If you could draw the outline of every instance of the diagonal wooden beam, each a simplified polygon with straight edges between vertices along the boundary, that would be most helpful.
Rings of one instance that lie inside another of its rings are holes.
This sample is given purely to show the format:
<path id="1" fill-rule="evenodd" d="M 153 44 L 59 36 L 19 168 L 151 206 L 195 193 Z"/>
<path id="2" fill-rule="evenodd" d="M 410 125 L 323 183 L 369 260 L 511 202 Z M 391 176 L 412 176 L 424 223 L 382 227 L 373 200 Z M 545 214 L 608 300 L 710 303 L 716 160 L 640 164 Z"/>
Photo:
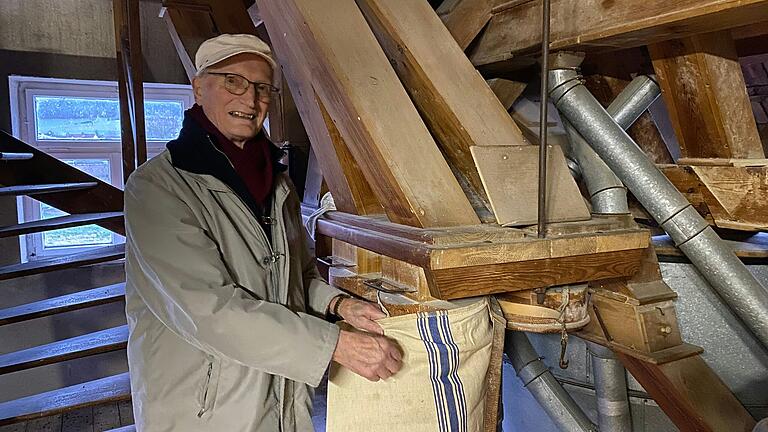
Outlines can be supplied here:
<path id="1" fill-rule="evenodd" d="M 389 63 L 354 0 L 289 0 L 278 2 L 259 0 L 257 4 L 268 29 L 277 22 L 279 27 L 293 30 L 279 35 L 287 39 L 289 48 L 308 66 L 313 87 L 377 196 L 392 221 L 419 227 L 477 224 L 479 220 Z"/>
<path id="2" fill-rule="evenodd" d="M 296 106 L 311 140 L 316 160 L 333 196 L 337 209 L 349 213 L 362 215 L 366 214 L 383 213 L 383 209 L 374 195 L 359 166 L 351 155 L 344 140 L 322 104 L 319 100 L 311 84 L 310 73 L 304 62 L 295 56 L 295 51 L 291 50 L 285 37 L 280 36 L 291 30 L 282 27 L 282 21 L 269 21 L 268 29 L 275 37 L 271 38 L 274 50 L 296 102 Z"/>
<path id="3" fill-rule="evenodd" d="M 491 18 L 494 6 L 502 0 L 445 0 L 440 5 L 436 11 L 446 27 L 462 50 L 465 50 L 480 32 Z"/>

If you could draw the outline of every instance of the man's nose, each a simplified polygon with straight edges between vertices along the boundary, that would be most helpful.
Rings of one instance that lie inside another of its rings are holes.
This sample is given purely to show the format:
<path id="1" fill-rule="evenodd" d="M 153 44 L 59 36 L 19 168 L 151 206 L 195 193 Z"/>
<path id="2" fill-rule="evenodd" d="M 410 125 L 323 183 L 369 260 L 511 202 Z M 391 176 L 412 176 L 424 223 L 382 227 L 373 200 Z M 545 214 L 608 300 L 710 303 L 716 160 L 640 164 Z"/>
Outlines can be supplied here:
<path id="1" fill-rule="evenodd" d="M 258 93 L 254 84 L 250 84 L 248 88 L 245 93 L 241 95 L 241 99 L 246 103 L 249 108 L 256 108 L 258 101 Z"/>

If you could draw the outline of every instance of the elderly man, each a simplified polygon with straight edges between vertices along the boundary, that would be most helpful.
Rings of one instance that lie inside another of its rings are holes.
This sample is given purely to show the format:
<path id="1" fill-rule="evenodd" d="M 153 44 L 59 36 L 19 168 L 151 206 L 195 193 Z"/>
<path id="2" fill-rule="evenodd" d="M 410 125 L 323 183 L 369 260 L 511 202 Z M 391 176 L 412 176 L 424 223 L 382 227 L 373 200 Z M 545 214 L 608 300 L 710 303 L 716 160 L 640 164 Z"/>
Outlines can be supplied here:
<path id="1" fill-rule="evenodd" d="M 141 166 L 130 178 L 125 189 L 125 213 L 127 237 L 126 268 L 126 309 L 130 330 L 128 349 L 134 412 L 139 431 L 293 432 L 311 430 L 311 386 L 317 386 L 332 360 L 373 381 L 387 378 L 400 369 L 400 354 L 395 345 L 382 335 L 376 320 L 384 315 L 373 304 L 349 298 L 321 280 L 306 246 L 296 193 L 278 161 L 280 153 L 261 132 L 269 104 L 279 91 L 271 84 L 275 63 L 266 44 L 251 35 L 223 35 L 202 43 L 196 55 L 197 76 L 193 82 L 196 105 L 186 112 L 179 138 L 167 144 L 167 151 Z M 321 318 L 332 312 L 364 332 L 346 332 Z"/>

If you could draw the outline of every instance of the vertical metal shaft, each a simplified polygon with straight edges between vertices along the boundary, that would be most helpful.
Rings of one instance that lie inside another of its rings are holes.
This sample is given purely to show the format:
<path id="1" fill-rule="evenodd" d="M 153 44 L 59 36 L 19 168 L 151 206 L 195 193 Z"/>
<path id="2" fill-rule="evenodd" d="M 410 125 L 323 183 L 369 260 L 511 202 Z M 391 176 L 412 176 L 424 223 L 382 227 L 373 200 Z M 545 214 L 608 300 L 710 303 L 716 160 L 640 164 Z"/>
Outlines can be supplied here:
<path id="1" fill-rule="evenodd" d="M 550 24 L 550 0 L 542 0 L 542 46 L 541 69 L 541 88 L 540 92 L 541 96 L 539 139 L 540 143 L 539 156 L 538 185 L 538 237 L 543 239 L 546 235 L 546 203 L 547 181 L 547 146 L 548 94 L 548 84 Z"/>

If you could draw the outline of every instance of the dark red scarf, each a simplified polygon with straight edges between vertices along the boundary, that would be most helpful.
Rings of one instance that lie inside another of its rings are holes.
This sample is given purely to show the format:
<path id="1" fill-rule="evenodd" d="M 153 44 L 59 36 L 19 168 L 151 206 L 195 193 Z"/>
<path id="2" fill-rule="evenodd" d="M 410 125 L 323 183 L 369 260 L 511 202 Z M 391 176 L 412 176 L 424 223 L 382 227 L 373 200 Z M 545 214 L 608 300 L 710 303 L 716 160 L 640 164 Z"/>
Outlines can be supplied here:
<path id="1" fill-rule="evenodd" d="M 260 133 L 255 137 L 247 141 L 242 149 L 226 138 L 206 116 L 201 106 L 196 104 L 188 111 L 193 119 L 210 134 L 214 136 L 217 146 L 230 160 L 236 172 L 246 185 L 251 195 L 258 204 L 263 207 L 266 200 L 272 190 L 274 177 L 272 158 L 269 146 L 272 145 L 266 138 L 264 134 Z"/>

